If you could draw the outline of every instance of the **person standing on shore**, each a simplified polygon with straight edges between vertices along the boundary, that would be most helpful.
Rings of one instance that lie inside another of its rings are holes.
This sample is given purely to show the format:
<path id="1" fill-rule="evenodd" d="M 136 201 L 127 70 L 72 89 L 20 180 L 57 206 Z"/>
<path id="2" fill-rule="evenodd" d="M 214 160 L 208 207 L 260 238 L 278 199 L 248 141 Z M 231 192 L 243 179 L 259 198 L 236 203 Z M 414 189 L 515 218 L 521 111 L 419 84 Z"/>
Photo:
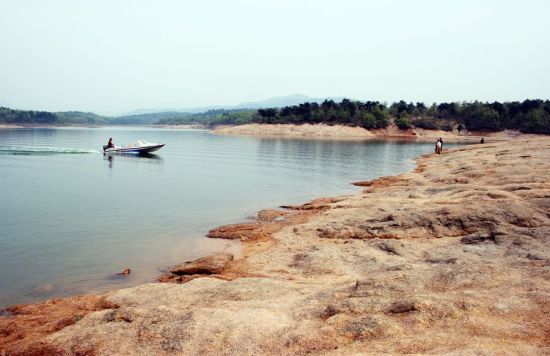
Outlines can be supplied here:
<path id="1" fill-rule="evenodd" d="M 441 154 L 442 148 L 442 143 L 439 138 L 436 142 L 435 149 L 435 153 L 437 154 Z"/>
<path id="2" fill-rule="evenodd" d="M 482 137 L 480 141 L 480 144 L 484 144 L 484 137 Z"/>

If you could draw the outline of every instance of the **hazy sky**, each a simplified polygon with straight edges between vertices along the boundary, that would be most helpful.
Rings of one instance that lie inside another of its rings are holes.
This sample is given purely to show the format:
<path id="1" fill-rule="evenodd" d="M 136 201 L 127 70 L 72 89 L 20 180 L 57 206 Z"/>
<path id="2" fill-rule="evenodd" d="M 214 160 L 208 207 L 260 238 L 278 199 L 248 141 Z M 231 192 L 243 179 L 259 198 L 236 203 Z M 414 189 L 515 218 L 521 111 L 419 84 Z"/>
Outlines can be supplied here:
<path id="1" fill-rule="evenodd" d="M 401 99 L 426 102 L 460 100 L 518 100 L 550 97 L 550 1 L 458 1 L 411 1 L 346 1 L 250 0 L 212 1 L 14 0 L 0 0 L 0 105 L 23 109 L 62 110 L 82 110 L 103 113 L 119 113 L 140 108 L 179 108 L 219 104 L 228 105 L 297 93 L 314 97 L 345 96 L 356 99 L 390 101 Z"/>

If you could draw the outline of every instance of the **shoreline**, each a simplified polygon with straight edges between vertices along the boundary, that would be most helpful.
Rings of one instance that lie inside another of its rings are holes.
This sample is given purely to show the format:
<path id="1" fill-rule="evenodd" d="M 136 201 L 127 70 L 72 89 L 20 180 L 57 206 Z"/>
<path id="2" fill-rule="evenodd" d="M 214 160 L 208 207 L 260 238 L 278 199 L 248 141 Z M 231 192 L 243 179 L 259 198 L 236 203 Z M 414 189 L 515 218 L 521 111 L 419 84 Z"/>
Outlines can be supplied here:
<path id="1" fill-rule="evenodd" d="M 225 346 L 236 352 L 298 353 L 309 352 L 344 352 L 433 352 L 493 350 L 519 353 L 548 350 L 544 337 L 550 330 L 548 322 L 538 323 L 532 316 L 548 313 L 550 287 L 544 267 L 550 257 L 542 233 L 550 232 L 550 217 L 540 213 L 550 207 L 550 184 L 543 178 L 550 176 L 548 156 L 550 139 L 530 138 L 503 144 L 486 144 L 447 150 L 441 156 L 425 155 L 417 158 L 415 171 L 355 184 L 366 188 L 363 192 L 339 197 L 318 199 L 306 204 L 259 212 L 256 222 L 227 225 L 212 229 L 209 237 L 239 239 L 244 243 L 240 259 L 226 256 L 202 259 L 172 269 L 163 283 L 147 284 L 94 296 L 78 296 L 7 308 L 15 320 L 6 338 L 18 333 L 23 337 L 5 344 L 13 350 L 43 350 L 70 354 L 74 347 L 104 355 L 117 350 L 137 351 L 138 343 L 148 351 L 162 353 L 161 340 L 171 340 L 177 352 L 225 352 Z M 196 330 L 185 342 L 177 339 L 181 331 L 170 323 L 192 312 L 184 330 Z M 38 318 L 43 317 L 43 332 L 30 333 L 24 325 Z M 159 327 L 169 328 L 161 334 L 153 320 L 163 305 L 171 312 L 163 312 Z M 201 345 L 211 334 L 228 339 L 226 343 Z M 136 339 L 134 321 L 148 330 L 146 336 Z M 218 318 L 233 328 L 215 332 Z M 113 341 L 105 339 L 104 332 L 112 332 Z M 2 320 L 0 315 L 0 350 L 2 346 Z M 249 334 L 250 323 L 256 325 L 255 333 Z M 529 290 L 534 285 L 538 286 L 531 298 Z M 534 281 L 526 286 L 521 277 Z M 524 324 L 521 334 L 513 330 Z M 500 290 L 499 285 L 506 285 L 510 289 Z M 449 334 L 438 332 L 442 326 Z M 474 294 L 460 293 L 465 289 Z"/>
<path id="2" fill-rule="evenodd" d="M 32 129 L 47 128 L 51 129 L 62 128 L 91 128 L 108 127 L 103 125 L 79 124 L 56 125 L 42 124 L 43 125 L 37 124 L 0 124 L 0 130 L 5 129 Z M 112 127 L 116 127 L 116 125 L 111 125 Z"/>
<path id="3" fill-rule="evenodd" d="M 114 127 L 112 128 L 129 127 L 159 128 L 168 129 L 194 129 L 209 130 L 205 125 L 197 124 L 166 125 L 157 125 L 143 124 L 145 125 L 135 124 L 128 125 L 120 124 L 105 125 L 97 124 L 77 124 L 55 125 L 50 125 L 46 124 L 42 125 L 38 124 L 0 124 L 0 129 L 26 128 L 28 129 L 39 128 L 103 128 Z"/>
<path id="4" fill-rule="evenodd" d="M 0 124 L 0 130 L 5 129 L 22 128 L 24 127 L 19 125 L 4 124 Z"/>
<path id="5" fill-rule="evenodd" d="M 445 142 L 458 143 L 478 143 L 483 136 L 487 143 L 503 141 L 519 138 L 532 137 L 544 137 L 544 135 L 526 134 L 518 131 L 506 130 L 493 132 L 485 131 L 461 132 L 455 131 L 430 130 L 418 128 L 413 128 L 405 130 L 399 128 L 393 123 L 386 128 L 368 130 L 363 128 L 340 125 L 313 124 L 303 124 L 299 125 L 289 124 L 247 124 L 234 126 L 219 126 L 214 129 L 212 133 L 224 135 L 288 138 L 305 138 L 347 140 L 408 140 L 418 142 L 434 142 L 439 138 L 443 138 Z"/>
<path id="6" fill-rule="evenodd" d="M 448 131 L 414 128 L 404 130 L 399 128 L 394 124 L 390 124 L 387 128 L 369 130 L 359 127 L 340 125 L 330 125 L 322 124 L 255 124 L 233 125 L 220 125 L 213 128 L 200 124 L 162 125 L 79 125 L 70 124 L 66 125 L 6 124 L 0 124 L 0 129 L 29 128 L 65 128 L 69 127 L 86 128 L 113 127 L 139 127 L 181 130 L 206 130 L 219 135 L 260 137 L 273 138 L 339 140 L 343 141 L 350 140 L 387 140 L 421 142 L 434 142 L 439 138 L 443 138 L 445 142 L 456 143 L 478 143 L 483 136 L 486 143 L 499 142 L 522 138 L 528 138 L 547 137 L 547 135 L 522 133 L 518 131 L 509 130 L 495 131 L 464 131 L 459 133 L 455 130 Z"/>

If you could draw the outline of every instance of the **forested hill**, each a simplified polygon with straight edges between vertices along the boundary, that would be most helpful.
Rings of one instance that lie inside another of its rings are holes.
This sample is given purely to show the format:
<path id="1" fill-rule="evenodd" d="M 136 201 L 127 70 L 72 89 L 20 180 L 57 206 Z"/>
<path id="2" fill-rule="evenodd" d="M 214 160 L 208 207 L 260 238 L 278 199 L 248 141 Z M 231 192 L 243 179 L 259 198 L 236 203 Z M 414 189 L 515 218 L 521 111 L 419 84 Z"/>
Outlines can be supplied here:
<path id="1" fill-rule="evenodd" d="M 109 118 L 92 113 L 78 112 L 74 111 L 68 112 L 55 112 L 37 111 L 17 110 L 4 107 L 0 107 L 0 123 L 9 124 L 26 124 L 31 125 L 35 124 L 46 125 L 62 125 L 75 124 L 98 125 L 103 125 L 108 123 L 108 119 Z"/>
<path id="2" fill-rule="evenodd" d="M 231 110 L 221 109 L 211 110 L 201 113 L 169 112 L 151 113 L 113 117 L 102 116 L 93 113 L 73 111 L 67 112 L 53 112 L 39 111 L 17 110 L 4 107 L 0 107 L 0 124 L 35 125 L 89 125 L 93 126 L 98 125 L 155 125 L 188 124 L 216 125 L 225 124 L 242 124 L 252 122 L 253 116 L 258 114 L 256 109 L 235 109 Z"/>
<path id="3" fill-rule="evenodd" d="M 428 106 L 421 102 L 411 103 L 401 101 L 390 104 L 374 101 L 361 102 L 344 99 L 342 101 L 326 100 L 320 103 L 310 102 L 280 108 L 250 109 L 222 109 L 210 110 L 200 113 L 167 112 L 115 117 L 107 117 L 94 114 L 74 111 L 66 112 L 23 111 L 0 107 L 0 123 L 31 125 L 160 125 L 199 124 L 213 126 L 224 124 L 236 125 L 250 123 L 290 123 L 295 124 L 312 123 L 339 124 L 363 127 L 369 129 L 386 127 L 392 122 L 404 129 L 413 126 L 428 129 L 440 129 L 449 131 L 455 129 L 498 131 L 505 129 L 519 130 L 526 133 L 537 133 L 550 134 L 550 100 L 526 100 L 522 102 L 456 102 L 435 104 Z"/>

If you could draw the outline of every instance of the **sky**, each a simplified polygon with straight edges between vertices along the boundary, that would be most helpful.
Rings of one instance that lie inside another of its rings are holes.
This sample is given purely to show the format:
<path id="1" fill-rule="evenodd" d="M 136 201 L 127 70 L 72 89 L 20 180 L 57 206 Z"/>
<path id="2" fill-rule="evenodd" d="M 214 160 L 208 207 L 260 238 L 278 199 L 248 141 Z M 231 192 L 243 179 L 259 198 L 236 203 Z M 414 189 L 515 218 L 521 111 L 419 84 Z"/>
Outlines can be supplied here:
<path id="1" fill-rule="evenodd" d="M 550 93 L 550 1 L 462 0 L 383 0 L 376 1 L 330 0 L 227 0 L 175 1 L 107 0 L 0 0 L 0 105 L 21 109 L 57 111 L 78 110 L 114 115 L 142 108 L 181 108 L 214 105 L 229 105 L 298 93 L 314 97 L 347 97 L 359 100 L 440 102 L 445 101 L 549 99 Z"/>

